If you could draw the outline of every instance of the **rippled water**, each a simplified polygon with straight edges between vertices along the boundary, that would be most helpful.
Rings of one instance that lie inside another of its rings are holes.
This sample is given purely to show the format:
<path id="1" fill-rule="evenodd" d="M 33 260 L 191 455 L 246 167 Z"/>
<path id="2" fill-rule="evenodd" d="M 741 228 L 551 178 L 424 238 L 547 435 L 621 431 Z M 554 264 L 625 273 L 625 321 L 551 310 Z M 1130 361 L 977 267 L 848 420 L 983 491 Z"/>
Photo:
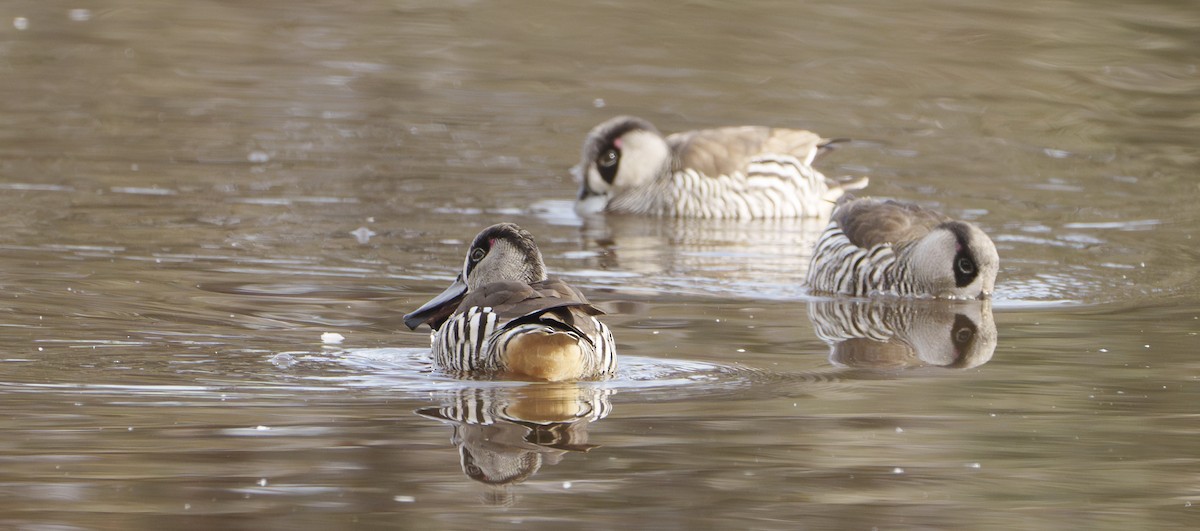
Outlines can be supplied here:
<path id="1" fill-rule="evenodd" d="M 0 527 L 18 529 L 592 528 L 1194 528 L 1200 524 L 1198 257 L 1195 243 L 1200 97 L 1200 14 L 1190 2 L 842 2 L 833 4 L 616 2 L 554 6 L 453 2 L 349 3 L 91 2 L 75 5 L 17 0 L 0 7 L 0 327 L 8 349 L 0 357 Z M 811 298 L 800 284 L 818 225 L 802 222 L 725 223 L 574 216 L 572 167 L 587 129 L 621 112 L 640 115 L 667 131 L 732 124 L 791 126 L 854 139 L 818 162 L 827 175 L 869 175 L 869 194 L 917 200 L 979 224 L 995 239 L 1003 262 L 992 304 L 886 304 Z M 515 221 L 535 234 L 552 271 L 579 285 L 609 312 L 623 367 L 612 381 L 571 385 L 455 380 L 432 370 L 425 332 L 408 332 L 399 318 L 449 283 L 471 236 L 499 220 Z"/>

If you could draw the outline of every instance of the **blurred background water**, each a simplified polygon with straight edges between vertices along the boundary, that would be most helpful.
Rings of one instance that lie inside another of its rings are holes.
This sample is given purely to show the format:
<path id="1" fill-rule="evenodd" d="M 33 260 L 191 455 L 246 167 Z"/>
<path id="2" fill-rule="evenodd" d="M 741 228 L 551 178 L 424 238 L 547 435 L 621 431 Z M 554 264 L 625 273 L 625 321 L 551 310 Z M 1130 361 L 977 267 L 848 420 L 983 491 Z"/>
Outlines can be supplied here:
<path id="1" fill-rule="evenodd" d="M 1200 388 L 1197 224 L 1200 193 L 1200 12 L 1191 1 L 903 2 L 426 2 L 8 1 L 0 7 L 0 324 L 7 349 L 0 358 L 0 527 L 17 529 L 579 528 L 1193 528 L 1200 524 Z M 918 201 L 980 224 L 996 241 L 1003 263 L 990 307 L 919 307 L 919 331 L 891 329 L 888 307 L 816 302 L 800 286 L 816 226 L 805 222 L 709 223 L 626 218 L 580 221 L 570 209 L 576 186 L 569 176 L 588 128 L 622 112 L 642 116 L 666 132 L 742 123 L 804 128 L 853 141 L 818 162 L 827 175 L 867 175 L 870 194 Z M 431 370 L 427 333 L 404 330 L 398 317 L 445 287 L 477 230 L 505 219 L 533 231 L 553 272 L 579 285 L 608 310 L 624 365 L 615 381 L 562 387 L 455 381 Z M 838 336 L 865 319 L 896 335 L 890 343 Z M 345 336 L 341 344 L 322 343 L 326 331 Z"/>

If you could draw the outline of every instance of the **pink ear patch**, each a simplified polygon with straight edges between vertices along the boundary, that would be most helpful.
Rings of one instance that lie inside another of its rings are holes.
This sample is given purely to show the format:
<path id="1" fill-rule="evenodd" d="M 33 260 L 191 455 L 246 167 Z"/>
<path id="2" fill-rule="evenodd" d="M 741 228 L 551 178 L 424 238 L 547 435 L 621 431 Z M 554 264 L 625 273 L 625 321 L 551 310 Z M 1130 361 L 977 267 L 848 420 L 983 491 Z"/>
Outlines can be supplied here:
<path id="1" fill-rule="evenodd" d="M 496 238 L 489 238 L 488 243 L 489 244 L 489 248 L 493 246 L 495 241 L 496 241 Z"/>
<path id="2" fill-rule="evenodd" d="M 961 243 L 956 243 L 956 252 L 960 252 L 962 251 L 962 247 Z"/>
<path id="3" fill-rule="evenodd" d="M 613 146 L 617 149 L 622 149 L 623 141 L 621 138 L 618 138 L 613 141 Z"/>

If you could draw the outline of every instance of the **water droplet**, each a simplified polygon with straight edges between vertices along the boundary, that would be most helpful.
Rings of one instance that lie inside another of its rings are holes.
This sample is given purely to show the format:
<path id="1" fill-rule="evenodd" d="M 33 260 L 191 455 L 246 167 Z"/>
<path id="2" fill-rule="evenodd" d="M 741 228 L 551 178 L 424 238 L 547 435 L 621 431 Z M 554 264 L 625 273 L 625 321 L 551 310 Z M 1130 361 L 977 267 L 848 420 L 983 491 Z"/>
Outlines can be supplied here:
<path id="1" fill-rule="evenodd" d="M 895 467 L 892 471 L 893 474 L 904 474 L 905 472 L 903 468 L 899 467 Z"/>
<path id="2" fill-rule="evenodd" d="M 20 31 L 26 30 L 28 27 L 28 20 L 24 17 L 16 17 L 13 21 L 14 28 Z"/>
<path id="3" fill-rule="evenodd" d="M 895 433 L 899 434 L 904 432 L 904 430 L 900 427 L 896 427 L 895 429 Z"/>
<path id="4" fill-rule="evenodd" d="M 253 163 L 264 163 L 270 161 L 270 156 L 265 152 L 256 150 L 249 153 L 248 156 L 248 160 Z"/>
<path id="5" fill-rule="evenodd" d="M 376 235 L 375 232 L 366 227 L 361 227 L 349 233 L 354 236 L 359 244 L 367 244 L 372 236 Z"/>
<path id="6" fill-rule="evenodd" d="M 258 485 L 262 487 L 266 487 L 268 484 L 268 480 L 265 478 L 260 478 L 257 483 Z"/>
<path id="7" fill-rule="evenodd" d="M 270 362 L 277 367 L 286 369 L 294 365 L 299 362 L 291 354 L 285 353 L 278 353 L 270 359 Z"/>
<path id="8" fill-rule="evenodd" d="M 344 336 L 338 333 L 332 332 L 326 332 L 321 334 L 321 339 L 322 343 L 329 344 L 339 344 L 343 342 L 345 338 Z"/>
<path id="9" fill-rule="evenodd" d="M 564 481 L 562 485 L 564 489 L 569 489 L 572 487 L 572 483 L 569 481 Z"/>
<path id="10" fill-rule="evenodd" d="M 393 498 L 395 502 L 406 503 L 412 503 L 416 501 L 416 499 L 414 496 L 398 495 Z"/>
<path id="11" fill-rule="evenodd" d="M 605 100 L 601 98 L 596 98 L 593 102 L 593 106 L 596 108 L 603 108 L 607 105 L 606 104 Z"/>

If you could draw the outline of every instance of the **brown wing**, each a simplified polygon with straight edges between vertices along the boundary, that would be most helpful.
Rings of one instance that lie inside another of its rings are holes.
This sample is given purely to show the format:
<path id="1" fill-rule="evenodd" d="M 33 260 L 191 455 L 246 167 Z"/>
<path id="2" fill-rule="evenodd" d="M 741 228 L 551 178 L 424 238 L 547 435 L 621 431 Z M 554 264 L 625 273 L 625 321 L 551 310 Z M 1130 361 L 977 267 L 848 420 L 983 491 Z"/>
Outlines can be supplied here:
<path id="1" fill-rule="evenodd" d="M 869 248 L 882 243 L 900 244 L 918 239 L 949 218 L 942 214 L 911 203 L 867 198 L 849 200 L 840 203 L 832 217 L 849 240 L 858 247 Z"/>
<path id="2" fill-rule="evenodd" d="M 690 131 L 671 135 L 666 139 L 675 155 L 672 171 L 680 171 L 690 168 L 709 176 L 727 175 L 740 171 L 744 173 L 752 159 L 767 154 L 792 155 L 803 161 L 827 141 L 816 134 L 806 130 L 780 129 L 752 126 Z"/>
<path id="3" fill-rule="evenodd" d="M 511 320 L 542 313 L 553 309 L 566 308 L 581 312 L 585 315 L 599 315 L 604 313 L 589 303 L 582 293 L 559 279 L 550 279 L 530 284 L 508 281 L 491 283 L 469 293 L 459 306 L 460 310 L 477 306 L 490 306 L 503 320 Z"/>

